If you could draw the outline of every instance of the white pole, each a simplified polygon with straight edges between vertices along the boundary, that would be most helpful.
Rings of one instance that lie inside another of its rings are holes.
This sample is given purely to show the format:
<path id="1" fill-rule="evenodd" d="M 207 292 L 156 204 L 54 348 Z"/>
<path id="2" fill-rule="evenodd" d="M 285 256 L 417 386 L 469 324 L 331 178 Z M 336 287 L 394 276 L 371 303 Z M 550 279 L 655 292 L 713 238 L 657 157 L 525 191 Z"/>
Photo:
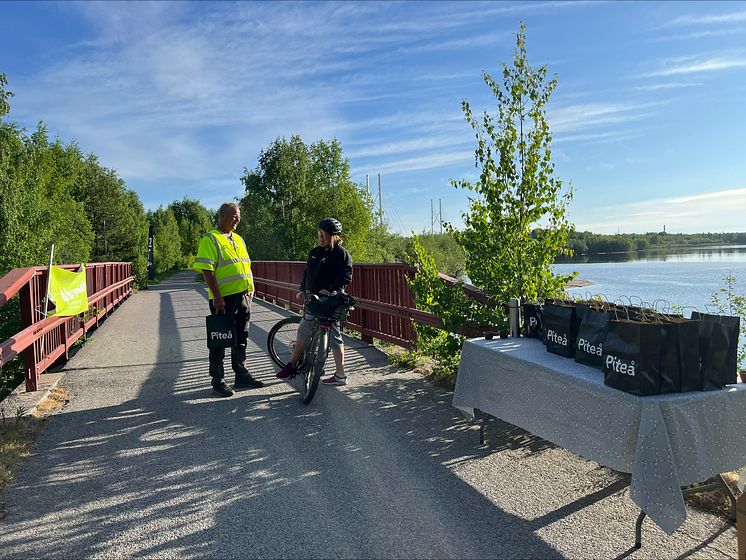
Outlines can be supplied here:
<path id="1" fill-rule="evenodd" d="M 378 177 L 378 196 L 379 210 L 379 214 L 381 222 L 381 225 L 383 222 L 382 202 L 381 193 L 381 176 L 379 172 Z"/>
<path id="2" fill-rule="evenodd" d="M 54 244 L 52 244 L 50 252 L 50 256 L 48 270 L 46 295 L 44 303 L 44 310 L 43 315 L 47 319 L 50 286 L 51 278 L 51 272 L 53 260 L 54 252 Z M 43 335 L 40 342 L 40 349 L 41 357 L 45 356 L 44 345 L 45 339 L 45 335 Z"/>
<path id="3" fill-rule="evenodd" d="M 48 273 L 46 295 L 44 305 L 44 310 L 43 314 L 46 319 L 47 316 L 50 284 L 51 278 L 51 270 L 53 261 L 54 251 L 54 244 L 52 244 L 50 254 L 49 264 L 48 269 Z"/>
<path id="4" fill-rule="evenodd" d="M 439 212 L 438 217 L 439 215 L 439 220 L 440 234 L 444 233 L 443 232 L 443 226 L 442 205 L 442 200 L 443 199 L 439 198 Z"/>

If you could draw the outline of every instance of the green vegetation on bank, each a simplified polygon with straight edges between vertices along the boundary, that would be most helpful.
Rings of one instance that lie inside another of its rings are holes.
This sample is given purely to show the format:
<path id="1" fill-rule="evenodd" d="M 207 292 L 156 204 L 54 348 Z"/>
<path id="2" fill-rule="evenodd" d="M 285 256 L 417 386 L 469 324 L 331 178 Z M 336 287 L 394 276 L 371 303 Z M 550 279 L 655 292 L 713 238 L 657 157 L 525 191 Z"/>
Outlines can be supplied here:
<path id="1" fill-rule="evenodd" d="M 681 247 L 687 247 L 722 244 L 746 244 L 746 232 L 734 233 L 712 233 L 674 234 L 662 232 L 653 232 L 641 234 L 626 234 L 606 235 L 589 232 L 581 232 L 573 231 L 569 239 L 569 247 L 575 255 L 586 255 L 604 253 L 623 253 L 659 249 L 671 249 Z"/>

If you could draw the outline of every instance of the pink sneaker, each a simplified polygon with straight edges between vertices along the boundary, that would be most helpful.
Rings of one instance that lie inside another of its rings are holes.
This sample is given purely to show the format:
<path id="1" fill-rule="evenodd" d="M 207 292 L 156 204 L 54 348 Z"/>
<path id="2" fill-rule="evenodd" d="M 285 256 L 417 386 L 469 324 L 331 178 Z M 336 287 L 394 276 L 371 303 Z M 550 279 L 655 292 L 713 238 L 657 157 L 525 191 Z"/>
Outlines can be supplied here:
<path id="1" fill-rule="evenodd" d="M 275 376 L 280 379 L 286 379 L 295 376 L 297 369 L 292 363 L 287 363 Z"/>
<path id="2" fill-rule="evenodd" d="M 339 377 L 335 374 L 321 380 L 321 382 L 326 385 L 341 385 L 339 386 L 347 385 L 347 376 Z"/>

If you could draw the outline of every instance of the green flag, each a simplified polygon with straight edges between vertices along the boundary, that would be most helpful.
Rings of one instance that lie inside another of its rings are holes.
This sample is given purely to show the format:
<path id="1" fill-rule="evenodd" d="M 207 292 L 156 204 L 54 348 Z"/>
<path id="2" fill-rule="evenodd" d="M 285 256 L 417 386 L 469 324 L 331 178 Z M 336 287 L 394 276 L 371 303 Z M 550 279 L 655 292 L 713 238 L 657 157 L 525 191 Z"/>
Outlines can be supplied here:
<path id="1" fill-rule="evenodd" d="M 55 266 L 51 266 L 50 273 L 49 298 L 55 303 L 56 309 L 54 313 L 55 316 L 75 316 L 88 310 L 88 305 L 85 268 L 82 265 L 80 272 L 71 272 Z"/>

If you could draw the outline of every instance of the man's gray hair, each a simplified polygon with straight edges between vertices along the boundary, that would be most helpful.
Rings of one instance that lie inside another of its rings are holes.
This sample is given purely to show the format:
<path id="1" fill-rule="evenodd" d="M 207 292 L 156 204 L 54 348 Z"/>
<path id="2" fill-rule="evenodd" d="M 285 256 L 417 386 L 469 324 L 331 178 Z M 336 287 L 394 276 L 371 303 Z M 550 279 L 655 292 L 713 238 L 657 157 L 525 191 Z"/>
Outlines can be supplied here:
<path id="1" fill-rule="evenodd" d="M 229 209 L 233 209 L 240 210 L 238 204 L 231 202 L 224 202 L 220 207 L 218 211 L 218 218 L 220 218 L 226 215 Z"/>

